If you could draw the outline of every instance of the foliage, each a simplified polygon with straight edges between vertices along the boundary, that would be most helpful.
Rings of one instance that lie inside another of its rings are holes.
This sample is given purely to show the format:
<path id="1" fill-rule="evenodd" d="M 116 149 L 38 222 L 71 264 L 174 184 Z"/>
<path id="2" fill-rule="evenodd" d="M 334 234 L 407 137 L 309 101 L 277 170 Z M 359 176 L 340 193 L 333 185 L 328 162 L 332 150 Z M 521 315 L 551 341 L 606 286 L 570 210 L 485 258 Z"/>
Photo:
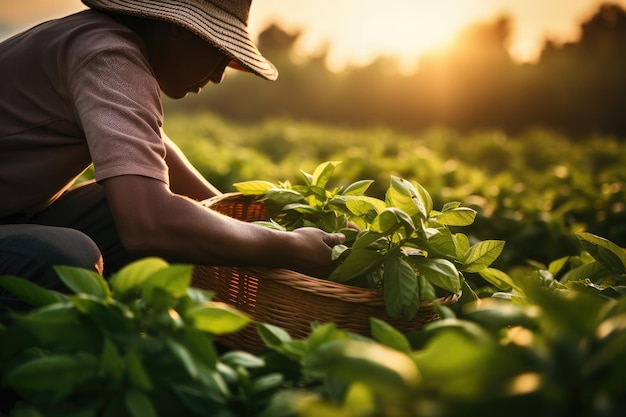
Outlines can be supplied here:
<path id="1" fill-rule="evenodd" d="M 282 412 L 265 415 L 334 416 L 527 416 L 619 416 L 626 412 L 626 390 L 621 382 L 626 366 L 626 327 L 624 321 L 626 302 L 619 288 L 626 278 L 624 250 L 597 236 L 581 234 L 582 255 L 587 260 L 570 269 L 577 272 L 564 283 L 556 281 L 548 270 L 537 269 L 532 273 L 517 276 L 512 283 L 515 297 L 484 299 L 478 307 L 464 313 L 462 317 L 448 316 L 442 320 L 430 323 L 421 331 L 404 336 L 384 322 L 371 319 L 374 341 L 343 332 L 330 324 L 314 326 L 311 336 L 304 340 L 292 340 L 279 329 L 259 324 L 260 332 L 269 348 L 279 356 L 285 369 L 296 362 L 301 370 L 300 381 L 304 381 L 306 389 L 296 386 L 274 397 L 269 410 Z M 605 286 L 589 283 L 578 269 L 592 264 Z M 550 269 L 555 272 L 564 266 L 564 261 L 557 261 Z M 613 288 L 608 283 L 621 284 Z"/>
<path id="2" fill-rule="evenodd" d="M 259 179 L 272 181 L 277 178 L 294 180 L 293 175 L 301 169 L 311 173 L 322 161 L 343 160 L 341 177 L 336 178 L 337 186 L 347 187 L 349 178 L 366 178 L 374 181 L 368 189 L 368 194 L 383 200 L 391 175 L 416 181 L 429 191 L 435 207 L 442 207 L 446 202 L 456 201 L 477 211 L 475 222 L 464 229 L 471 240 L 499 239 L 508 242 L 494 266 L 504 268 L 525 264 L 530 260 L 546 263 L 558 258 L 576 254 L 577 242 L 573 232 L 587 231 L 606 238 L 621 246 L 626 245 L 626 170 L 626 154 L 623 143 L 612 137 L 592 136 L 585 141 L 574 143 L 568 138 L 546 130 L 536 129 L 514 136 L 491 130 L 463 134 L 444 128 L 433 129 L 410 135 L 381 127 L 373 129 L 352 129 L 278 119 L 247 125 L 229 124 L 208 113 L 170 117 L 164 126 L 205 177 L 224 191 L 234 191 L 233 183 Z"/>
<path id="3" fill-rule="evenodd" d="M 208 409 L 220 416 L 238 415 L 240 406 L 252 410 L 263 405 L 264 398 L 255 395 L 258 390 L 280 382 L 278 375 L 258 381 L 251 378 L 248 370 L 262 365 L 261 361 L 244 352 L 228 352 L 220 357 L 214 343 L 214 336 L 235 332 L 250 322 L 250 317 L 222 303 L 211 301 L 212 294 L 196 288 L 190 288 L 191 265 L 170 265 L 157 258 L 148 258 L 127 266 L 111 278 L 110 284 L 95 272 L 68 267 L 57 267 L 57 273 L 73 294 L 68 295 L 46 290 L 20 278 L 7 276 L 0 277 L 0 284 L 34 306 L 29 314 L 14 314 L 9 326 L 1 327 L 0 366 L 3 388 L 16 391 L 24 402 L 18 404 L 12 415 L 79 416 L 118 416 L 147 417 L 159 415 L 203 415 Z"/>
<path id="4" fill-rule="evenodd" d="M 434 301 L 438 297 L 436 288 L 450 294 L 460 294 L 464 289 L 467 298 L 475 299 L 472 289 L 466 284 L 462 272 L 473 273 L 487 271 L 489 266 L 500 254 L 504 245 L 502 241 L 488 240 L 471 243 L 466 234 L 452 232 L 450 228 L 471 225 L 476 215 L 473 209 L 461 207 L 459 202 L 447 202 L 440 211 L 434 210 L 431 196 L 419 183 L 392 176 L 383 200 L 364 195 L 371 184 L 372 180 L 361 180 L 344 187 L 330 188 L 329 182 L 339 161 L 321 163 L 312 174 L 302 171 L 305 185 L 292 184 L 288 181 L 276 184 L 261 180 L 238 183 L 234 186 L 244 194 L 255 195 L 267 205 L 270 217 L 270 222 L 261 222 L 267 226 L 287 230 L 306 226 L 317 227 L 330 232 L 341 230 L 347 236 L 345 244 L 333 247 L 333 255 L 340 263 L 328 279 L 345 284 L 382 290 L 388 314 L 394 318 L 404 315 L 410 319 L 414 317 L 422 301 Z M 349 222 L 360 229 L 347 228 Z"/>
<path id="5" fill-rule="evenodd" d="M 0 277 L 0 283 L 37 306 L 31 313 L 15 315 L 12 323 L 0 329 L 0 367 L 3 387 L 17 390 L 21 399 L 10 416 L 141 416 L 161 415 L 295 417 L 446 417 L 471 416 L 620 417 L 626 412 L 626 390 L 622 382 L 626 366 L 626 299 L 622 294 L 626 277 L 626 257 L 624 249 L 594 234 L 578 233 L 580 254 L 500 277 L 508 281 L 511 290 L 483 299 L 471 309 L 457 314 L 442 308 L 442 318 L 413 333 L 403 334 L 381 320 L 371 318 L 372 338 L 338 329 L 333 323 L 312 323 L 310 336 L 294 340 L 283 328 L 256 322 L 256 328 L 268 349 L 253 353 L 233 351 L 217 354 L 213 336 L 240 329 L 250 318 L 211 300 L 209 293 L 189 287 L 189 268 L 150 258 L 130 265 L 108 284 L 90 271 L 62 267 L 57 270 L 74 295 L 51 292 L 13 277 Z"/>

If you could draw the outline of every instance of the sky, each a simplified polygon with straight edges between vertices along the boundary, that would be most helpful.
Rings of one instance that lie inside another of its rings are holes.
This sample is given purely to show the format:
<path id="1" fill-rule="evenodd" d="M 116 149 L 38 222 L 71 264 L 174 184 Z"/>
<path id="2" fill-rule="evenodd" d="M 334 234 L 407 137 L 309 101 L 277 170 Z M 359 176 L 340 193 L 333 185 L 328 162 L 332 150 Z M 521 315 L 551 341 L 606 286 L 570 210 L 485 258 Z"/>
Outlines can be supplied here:
<path id="1" fill-rule="evenodd" d="M 249 26 L 254 37 L 274 21 L 288 31 L 300 31 L 298 50 L 303 57 L 328 47 L 328 63 L 331 68 L 339 70 L 348 64 L 362 65 L 381 55 L 397 57 L 404 68 L 410 71 L 421 55 L 450 43 L 461 30 L 476 22 L 489 22 L 502 15 L 510 16 L 513 24 L 510 51 L 513 58 L 521 63 L 536 60 L 546 37 L 558 43 L 577 40 L 579 33 L 580 22 L 590 17 L 602 1 L 596 0 L 363 0 L 255 0 L 252 5 Z M 40 22 L 84 9 L 80 0 L 0 0 L 0 39 Z M 612 2 L 626 7 L 626 0 L 613 0 Z"/>

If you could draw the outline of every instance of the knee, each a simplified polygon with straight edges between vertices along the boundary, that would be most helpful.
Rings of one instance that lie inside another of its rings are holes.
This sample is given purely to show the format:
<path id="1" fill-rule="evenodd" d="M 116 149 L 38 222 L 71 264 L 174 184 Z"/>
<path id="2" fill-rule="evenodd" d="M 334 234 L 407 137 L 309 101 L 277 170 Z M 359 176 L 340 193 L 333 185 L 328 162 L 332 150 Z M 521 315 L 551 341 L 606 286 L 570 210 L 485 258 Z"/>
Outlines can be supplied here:
<path id="1" fill-rule="evenodd" d="M 35 225 L 16 225 L 12 229 L 4 230 L 0 239 L 0 265 L 3 274 L 12 273 L 18 276 L 26 275 L 29 279 L 32 274 L 46 272 L 54 266 L 60 265 L 76 267 L 93 270 L 102 273 L 103 263 L 101 252 L 93 240 L 83 233 L 74 229 Z"/>
<path id="2" fill-rule="evenodd" d="M 33 244 L 39 246 L 38 254 L 46 253 L 43 257 L 48 265 L 53 266 L 59 265 L 70 266 L 93 270 L 101 273 L 103 263 L 101 253 L 94 241 L 87 235 L 75 229 L 63 228 L 56 228 L 48 234 L 42 237 L 40 236 Z"/>
<path id="3" fill-rule="evenodd" d="M 77 267 L 85 269 L 94 270 L 102 275 L 103 267 L 103 260 L 101 252 L 95 242 L 87 235 L 75 229 L 67 229 L 63 237 L 64 244 L 60 247 L 55 247 L 54 260 L 54 265 L 61 265 Z"/>
<path id="4" fill-rule="evenodd" d="M 72 229 L 35 225 L 2 225 L 0 229 L 0 275 L 17 276 L 28 280 L 46 289 L 64 292 L 68 290 L 58 277 L 54 267 L 60 265 L 77 267 L 96 271 L 102 274 L 102 256 L 95 242 L 82 232 Z M 9 311 L 24 311 L 30 307 L 24 302 L 0 287 L 0 322 L 4 322 Z"/>

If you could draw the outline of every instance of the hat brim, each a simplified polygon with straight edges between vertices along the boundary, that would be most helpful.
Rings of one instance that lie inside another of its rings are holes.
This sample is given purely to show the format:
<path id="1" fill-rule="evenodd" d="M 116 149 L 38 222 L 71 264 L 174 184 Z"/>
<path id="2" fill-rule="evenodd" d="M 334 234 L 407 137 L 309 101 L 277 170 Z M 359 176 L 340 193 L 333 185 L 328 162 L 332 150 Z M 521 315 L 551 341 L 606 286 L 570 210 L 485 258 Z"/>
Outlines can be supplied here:
<path id="1" fill-rule="evenodd" d="M 245 23 L 211 3 L 205 1 L 200 5 L 198 0 L 81 0 L 87 6 L 104 11 L 115 12 L 167 21 L 182 26 L 209 42 L 244 68 L 253 73 L 267 80 L 277 80 L 278 72 L 274 65 L 261 54 L 249 34 Z"/>

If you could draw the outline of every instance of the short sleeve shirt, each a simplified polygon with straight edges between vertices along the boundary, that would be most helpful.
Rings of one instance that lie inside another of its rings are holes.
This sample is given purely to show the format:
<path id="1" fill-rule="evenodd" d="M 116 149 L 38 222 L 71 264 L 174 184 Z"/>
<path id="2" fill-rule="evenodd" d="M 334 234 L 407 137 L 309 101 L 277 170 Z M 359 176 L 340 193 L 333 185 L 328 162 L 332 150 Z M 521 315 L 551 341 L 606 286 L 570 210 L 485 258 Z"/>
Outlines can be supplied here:
<path id="1" fill-rule="evenodd" d="M 44 23 L 0 43 L 0 217 L 12 214 L 37 212 L 52 203 L 93 162 L 96 181 L 123 175 L 137 175 L 150 177 L 168 183 L 168 173 L 165 161 L 165 147 L 160 133 L 163 117 L 160 90 L 153 71 L 148 62 L 142 40 L 128 28 L 107 14 L 93 10 L 87 10 L 64 18 Z"/>

